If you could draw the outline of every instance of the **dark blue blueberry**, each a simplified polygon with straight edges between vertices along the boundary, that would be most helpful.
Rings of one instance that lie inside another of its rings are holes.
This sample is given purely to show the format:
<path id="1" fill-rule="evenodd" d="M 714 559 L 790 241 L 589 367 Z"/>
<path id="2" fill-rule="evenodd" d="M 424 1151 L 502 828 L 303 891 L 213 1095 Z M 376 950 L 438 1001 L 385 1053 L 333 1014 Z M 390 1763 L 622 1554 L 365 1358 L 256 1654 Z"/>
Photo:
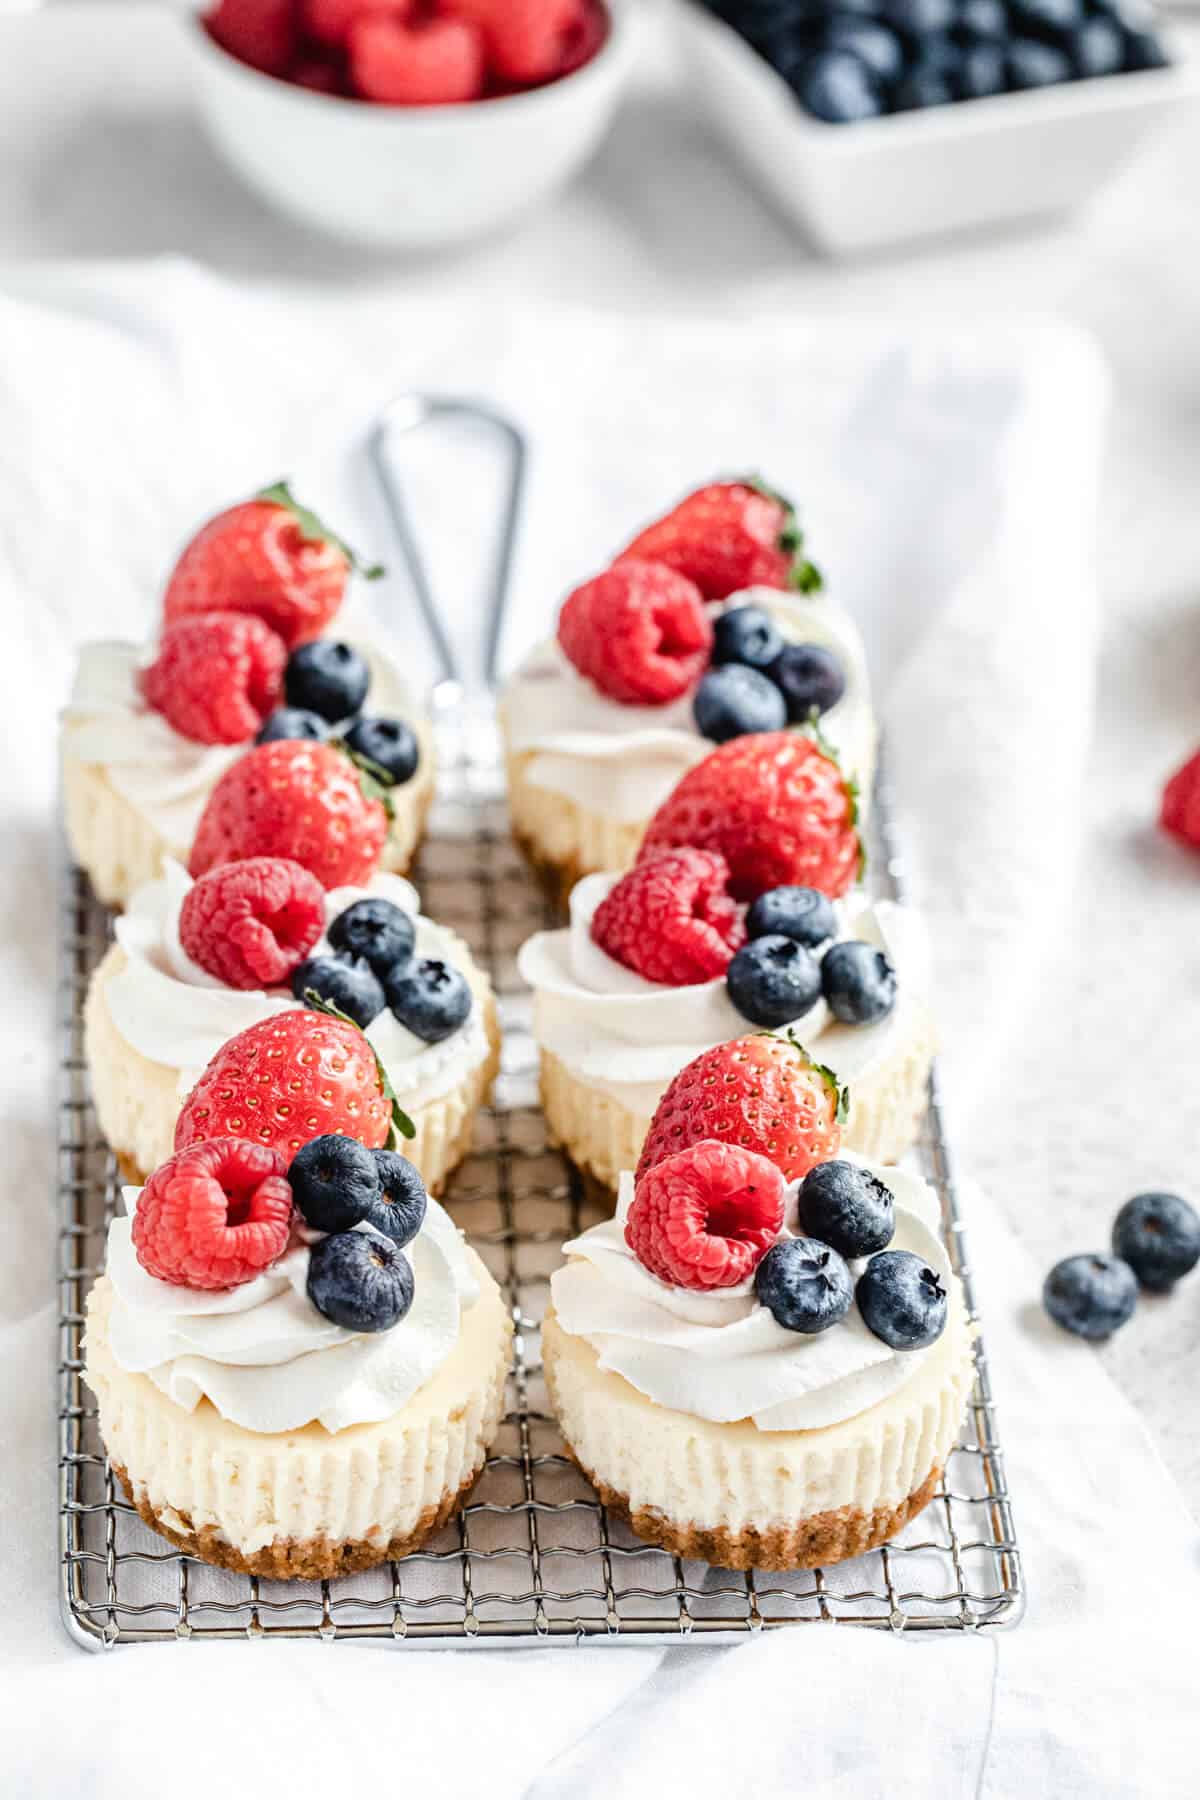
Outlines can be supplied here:
<path id="1" fill-rule="evenodd" d="M 955 83 L 957 95 L 963 99 L 985 98 L 1005 92 L 1007 87 L 1007 68 L 1005 51 L 1001 45 L 982 41 L 967 45 L 963 49 Z"/>
<path id="2" fill-rule="evenodd" d="M 272 712 L 266 719 L 256 736 L 256 743 L 262 743 L 281 739 L 324 741 L 330 735 L 328 722 L 313 712 L 294 707 L 281 707 Z"/>
<path id="3" fill-rule="evenodd" d="M 693 712 L 697 728 L 704 737 L 716 743 L 723 743 L 744 734 L 779 730 L 787 723 L 787 710 L 783 696 L 772 680 L 756 669 L 737 663 L 709 670 L 701 679 L 694 696 Z"/>
<path id="4" fill-rule="evenodd" d="M 755 1271 L 755 1290 L 758 1300 L 769 1309 L 776 1322 L 786 1329 L 810 1335 L 825 1331 L 845 1317 L 855 1296 L 851 1275 L 843 1258 L 832 1247 L 811 1237 L 778 1240 L 767 1252 Z"/>
<path id="5" fill-rule="evenodd" d="M 1043 1289 L 1043 1303 L 1050 1317 L 1061 1326 L 1077 1335 L 1094 1340 L 1106 1339 L 1129 1319 L 1135 1308 L 1137 1296 L 1137 1279 L 1128 1263 L 1115 1256 L 1082 1254 L 1069 1257 L 1056 1264 L 1047 1277 Z"/>
<path id="6" fill-rule="evenodd" d="M 884 0 L 881 10 L 883 15 L 894 28 L 913 40 L 920 40 L 930 34 L 949 30 L 954 22 L 955 0 Z"/>
<path id="7" fill-rule="evenodd" d="M 391 1329 L 409 1312 L 415 1288 L 411 1266 L 398 1245 L 374 1233 L 347 1231 L 330 1235 L 311 1247 L 306 1293 L 318 1311 L 331 1321 L 353 1332 L 373 1333 Z"/>
<path id="8" fill-rule="evenodd" d="M 836 943 L 827 951 L 821 963 L 822 991 L 832 1014 L 843 1023 L 861 1025 L 876 1023 L 890 1013 L 895 1003 L 897 991 L 896 974 L 885 954 L 873 945 L 859 941 Z"/>
<path id="9" fill-rule="evenodd" d="M 1063 51 L 1052 46 L 1027 38 L 1013 40 L 1008 52 L 1007 69 L 1010 88 L 1021 90 L 1060 84 L 1071 79 L 1073 73 L 1071 63 Z"/>
<path id="10" fill-rule="evenodd" d="M 296 648 L 288 659 L 283 682 L 288 706 L 309 710 L 332 722 L 346 719 L 361 710 L 369 685 L 369 671 L 363 658 L 348 644 L 330 639 L 317 639 Z"/>
<path id="11" fill-rule="evenodd" d="M 717 615 L 714 624 L 714 640 L 711 660 L 713 665 L 741 664 L 765 671 L 783 649 L 783 638 L 769 615 L 759 607 L 747 605 L 733 608 Z"/>
<path id="12" fill-rule="evenodd" d="M 726 979 L 730 1000 L 744 1018 L 761 1027 L 775 1028 L 801 1018 L 814 1006 L 821 993 L 821 969 L 811 950 L 790 937 L 776 935 L 753 938 L 734 955 L 728 967 Z"/>
<path id="13" fill-rule="evenodd" d="M 309 1141 L 295 1154 L 287 1174 L 296 1204 L 309 1226 L 324 1232 L 345 1232 L 369 1217 L 381 1198 L 381 1177 L 374 1153 L 359 1141 L 340 1134 L 327 1134 Z"/>
<path id="14" fill-rule="evenodd" d="M 840 12 L 831 14 L 823 33 L 823 42 L 826 47 L 849 50 L 858 56 L 879 81 L 886 85 L 900 77 L 904 63 L 904 51 L 902 43 L 893 30 L 879 21 Z"/>
<path id="15" fill-rule="evenodd" d="M 419 766 L 420 748 L 415 734 L 404 721 L 390 718 L 369 717 L 356 720 L 345 732 L 345 741 L 353 750 L 381 768 L 396 786 L 410 781 Z"/>
<path id="16" fill-rule="evenodd" d="M 451 965 L 436 959 L 419 959 L 391 972 L 386 981 L 387 1002 L 398 1021 L 423 1041 L 433 1043 L 442 1041 L 463 1025 L 471 1012 L 473 994 L 463 975 Z"/>
<path id="17" fill-rule="evenodd" d="M 965 40 L 983 40 L 1001 43 L 1007 41 L 1010 29 L 1007 9 L 1001 0 L 961 0 L 955 19 L 955 27 Z"/>
<path id="18" fill-rule="evenodd" d="M 830 49 L 816 52 L 805 60 L 792 85 L 800 102 L 811 115 L 831 124 L 852 123 L 881 115 L 885 105 L 878 86 L 867 67 L 858 56 L 847 50 Z"/>
<path id="19" fill-rule="evenodd" d="M 750 907 L 746 919 L 747 934 L 752 939 L 769 935 L 782 935 L 814 949 L 837 935 L 837 921 L 832 902 L 819 890 L 802 886 L 780 886 L 759 896 Z"/>
<path id="20" fill-rule="evenodd" d="M 1134 30 L 1127 33 L 1125 47 L 1125 68 L 1130 71 L 1139 71 L 1163 68 L 1169 66 L 1170 61 L 1159 39 L 1154 32 L 1145 30 Z"/>
<path id="21" fill-rule="evenodd" d="M 845 676 L 838 658 L 824 646 L 817 644 L 788 644 L 769 670 L 770 676 L 783 695 L 789 720 L 800 723 L 808 720 L 814 709 L 819 715 L 831 709 L 845 693 Z"/>
<path id="22" fill-rule="evenodd" d="M 806 1232 L 835 1248 L 843 1257 L 854 1258 L 872 1255 L 885 1249 L 894 1235 L 894 1195 L 881 1179 L 871 1171 L 853 1163 L 837 1160 L 816 1165 L 805 1178 L 798 1192 L 799 1221 Z"/>
<path id="23" fill-rule="evenodd" d="M 1192 1270 L 1200 1259 L 1200 1215 L 1188 1201 L 1171 1193 L 1149 1192 L 1135 1195 L 1122 1206 L 1115 1219 L 1112 1236 L 1113 1253 L 1130 1265 L 1140 1285 L 1152 1291 L 1163 1292 Z"/>
<path id="24" fill-rule="evenodd" d="M 859 1279 L 855 1293 L 860 1313 L 870 1332 L 894 1349 L 906 1352 L 925 1347 L 939 1338 L 945 1326 L 948 1308 L 947 1291 L 941 1276 L 919 1256 L 903 1250 L 888 1250 L 871 1258 Z"/>
<path id="25" fill-rule="evenodd" d="M 408 962 L 412 957 L 415 939 L 415 927 L 412 918 L 398 906 L 384 898 L 372 897 L 355 902 L 338 915 L 328 928 L 327 937 L 331 948 L 340 956 L 364 960 L 380 980 L 399 965 Z"/>
<path id="26" fill-rule="evenodd" d="M 895 86 L 891 96 L 894 111 L 921 110 L 953 102 L 957 98 L 958 68 L 951 66 L 946 58 L 935 60 L 918 60 Z"/>
<path id="27" fill-rule="evenodd" d="M 1085 78 L 1109 75 L 1121 70 L 1125 57 L 1125 39 L 1120 27 L 1110 18 L 1096 16 L 1085 20 L 1065 37 L 1064 44 L 1071 59 L 1076 73 Z"/>
<path id="28" fill-rule="evenodd" d="M 1085 0 L 1009 0 L 1014 32 L 1058 43 L 1085 17 Z"/>
<path id="29" fill-rule="evenodd" d="M 292 990 L 296 999 L 307 1003 L 307 996 L 312 991 L 320 999 L 330 1003 L 364 1030 L 382 1011 L 386 1002 L 382 984 L 365 960 L 319 955 L 305 960 L 292 974 Z"/>
<path id="30" fill-rule="evenodd" d="M 398 1245 L 406 1245 L 417 1235 L 425 1218 L 427 1207 L 427 1191 L 421 1175 L 413 1163 L 395 1151 L 376 1149 L 370 1153 L 374 1159 L 382 1192 L 366 1214 L 368 1222 Z"/>

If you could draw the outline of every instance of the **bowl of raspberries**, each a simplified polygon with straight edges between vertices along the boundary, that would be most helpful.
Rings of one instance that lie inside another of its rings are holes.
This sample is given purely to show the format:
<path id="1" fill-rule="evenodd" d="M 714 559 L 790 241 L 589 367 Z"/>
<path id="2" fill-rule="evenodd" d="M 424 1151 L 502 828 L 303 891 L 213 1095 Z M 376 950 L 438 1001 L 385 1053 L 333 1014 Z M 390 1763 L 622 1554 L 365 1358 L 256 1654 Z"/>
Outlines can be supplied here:
<path id="1" fill-rule="evenodd" d="M 260 196 L 301 222 L 353 242 L 385 249 L 416 250 L 445 248 L 500 230 L 564 183 L 595 148 L 611 118 L 629 59 L 632 0 L 210 0 L 206 10 L 189 22 L 200 101 L 211 137 L 242 177 Z"/>
<path id="2" fill-rule="evenodd" d="M 1064 214 L 1090 197 L 1169 113 L 1197 96 L 1195 74 L 1158 27 L 1148 0 L 676 0 L 681 36 L 695 87 L 743 165 L 818 250 L 837 255 L 868 251 L 913 239 Z"/>

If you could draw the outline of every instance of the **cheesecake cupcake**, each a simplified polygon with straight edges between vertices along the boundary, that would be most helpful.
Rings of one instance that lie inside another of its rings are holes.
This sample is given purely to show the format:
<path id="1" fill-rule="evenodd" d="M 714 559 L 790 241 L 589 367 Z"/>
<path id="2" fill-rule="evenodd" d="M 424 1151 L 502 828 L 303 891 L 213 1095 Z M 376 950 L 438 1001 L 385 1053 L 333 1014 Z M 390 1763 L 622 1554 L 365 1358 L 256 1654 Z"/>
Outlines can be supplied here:
<path id="1" fill-rule="evenodd" d="M 62 718 L 60 745 L 64 813 L 71 850 L 105 904 L 122 906 L 134 890 L 160 873 L 165 856 L 185 860 L 210 793 L 223 774 L 253 741 L 295 736 L 317 742 L 337 736 L 391 793 L 384 864 L 402 873 L 415 853 L 434 788 L 429 726 L 389 661 L 358 633 L 331 632 L 355 564 L 352 554 L 280 485 L 210 521 L 187 546 L 167 585 L 160 633 L 149 646 L 117 641 L 90 642 L 81 651 L 71 696 Z"/>
<path id="2" fill-rule="evenodd" d="M 711 1066 L 698 1069 L 690 1098 L 683 1094 L 638 1175 L 622 1172 L 616 1216 L 565 1245 L 567 1263 L 554 1274 L 542 1341 L 548 1391 L 568 1448 L 602 1497 L 649 1543 L 726 1568 L 780 1570 L 834 1563 L 876 1548 L 916 1515 L 935 1493 L 960 1428 L 973 1377 L 973 1333 L 963 1294 L 940 1238 L 936 1196 L 911 1173 L 872 1164 L 840 1150 L 811 1069 L 783 1067 L 772 1040 L 762 1038 L 735 1052 L 716 1078 L 748 1103 L 740 1118 L 733 1100 L 713 1112 Z M 771 1107 L 760 1107 L 755 1093 L 762 1083 L 773 1088 Z"/>
<path id="3" fill-rule="evenodd" d="M 360 1570 L 416 1549 L 455 1512 L 480 1472 L 502 1414 L 512 1324 L 496 1283 L 403 1158 L 339 1134 L 348 1117 L 291 1157 L 246 1139 L 222 1136 L 199 1142 L 169 1158 L 143 1188 L 125 1190 L 127 1213 L 110 1224 L 106 1269 L 89 1294 L 84 1375 L 97 1400 L 99 1429 L 110 1463 L 144 1521 L 185 1553 L 228 1569 L 276 1579 L 325 1579 Z M 279 1047 L 301 1079 L 307 1064 L 296 1031 L 314 1015 L 296 1015 Z"/>
<path id="4" fill-rule="evenodd" d="M 629 867 L 650 817 L 679 779 L 719 741 L 820 718 L 824 733 L 865 793 L 873 776 L 876 736 L 861 638 L 850 616 L 818 592 L 821 579 L 803 554 L 792 508 L 778 497 L 748 483 L 719 483 L 700 490 L 639 536 L 611 567 L 567 596 L 554 638 L 534 648 L 506 684 L 499 701 L 513 833 L 540 875 L 560 899 L 583 874 Z"/>

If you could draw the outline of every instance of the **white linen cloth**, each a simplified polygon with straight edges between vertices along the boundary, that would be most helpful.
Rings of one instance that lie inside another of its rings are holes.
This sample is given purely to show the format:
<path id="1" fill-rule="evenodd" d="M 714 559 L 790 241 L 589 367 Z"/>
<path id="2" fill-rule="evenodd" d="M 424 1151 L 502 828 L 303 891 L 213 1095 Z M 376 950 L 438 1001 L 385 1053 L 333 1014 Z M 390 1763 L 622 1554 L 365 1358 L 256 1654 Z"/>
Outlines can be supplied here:
<path id="1" fill-rule="evenodd" d="M 50 1185 L 52 725 L 81 638 L 148 631 L 165 567 L 199 517 L 283 472 L 372 553 L 387 554 L 379 511 L 363 499 L 362 425 L 385 396 L 410 385 L 487 395 L 522 420 L 535 450 L 506 655 L 548 627 L 565 586 L 601 563 L 643 517 L 709 471 L 758 467 L 801 500 L 814 556 L 865 627 L 887 727 L 912 873 L 934 929 L 947 1074 L 961 1118 L 1028 1025 L 1072 871 L 1094 652 L 1092 554 L 1104 380 L 1087 345 L 1052 325 L 946 332 L 795 321 L 745 329 L 423 306 L 364 296 L 284 310 L 233 293 L 184 264 L 6 277 L 0 304 L 0 609 L 5 639 L 3 953 L 6 1183 L 0 1268 L 0 1518 L 0 1713 L 12 1791 L 35 1796 L 273 1791 L 354 1792 L 392 1780 L 414 1793 L 560 1796 L 811 1792 L 840 1795 L 1167 1795 L 1194 1791 L 1194 1623 L 1200 1612 L 1195 1531 L 1143 1428 L 1088 1349 L 1051 1331 L 1036 1309 L 1039 1280 L 982 1195 L 966 1196 L 1030 1599 L 1028 1620 L 1006 1637 L 903 1641 L 807 1626 L 727 1651 L 598 1648 L 440 1655 L 347 1646 L 153 1648 L 88 1659 L 66 1642 L 55 1619 Z M 412 492 L 453 622 L 468 636 L 488 540 L 487 469 L 469 446 L 454 461 L 424 456 Z M 414 647 L 421 630 L 397 582 L 381 597 Z"/>

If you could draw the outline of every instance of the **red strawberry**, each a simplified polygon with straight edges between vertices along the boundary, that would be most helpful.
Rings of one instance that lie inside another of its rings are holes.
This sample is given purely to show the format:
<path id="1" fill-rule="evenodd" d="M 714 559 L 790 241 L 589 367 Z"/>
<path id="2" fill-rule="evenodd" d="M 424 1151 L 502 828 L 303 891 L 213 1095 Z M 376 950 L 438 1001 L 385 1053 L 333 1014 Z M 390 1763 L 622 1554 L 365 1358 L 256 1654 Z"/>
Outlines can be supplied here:
<path id="1" fill-rule="evenodd" d="M 739 1038 L 704 1053 L 685 1066 L 667 1088 L 657 1108 L 639 1160 L 637 1178 L 639 1182 L 649 1169 L 702 1140 L 713 1139 L 754 1151 L 776 1165 L 789 1183 L 803 1178 L 811 1168 L 838 1155 L 846 1099 L 830 1072 L 812 1061 L 795 1040 L 763 1032 Z"/>
<path id="2" fill-rule="evenodd" d="M 1197 750 L 1176 772 L 1165 785 L 1161 801 L 1160 822 L 1163 829 L 1183 843 L 1193 848 L 1200 848 L 1200 750 Z"/>
<path id="3" fill-rule="evenodd" d="M 662 560 L 691 579 L 707 600 L 716 600 L 755 585 L 811 591 L 822 586 L 820 573 L 802 556 L 803 540 L 791 502 L 750 480 L 712 483 L 687 496 L 672 511 L 640 532 L 621 556 Z"/>
<path id="4" fill-rule="evenodd" d="M 607 696 L 625 704 L 662 705 L 683 695 L 697 682 L 707 664 L 714 634 L 698 590 L 690 581 L 661 564 L 629 560 L 597 576 L 572 592 L 561 609 L 557 640 L 573 666 Z"/>
<path id="5" fill-rule="evenodd" d="M 384 14 L 400 20 L 410 17 L 415 9 L 416 0 L 301 0 L 301 17 L 307 36 L 330 48 L 340 49 L 346 47 L 351 23 L 367 14 Z"/>
<path id="6" fill-rule="evenodd" d="M 163 632 L 154 662 L 141 672 L 139 685 L 146 702 L 165 717 L 174 730 L 193 741 L 210 744 L 242 742 L 252 738 L 281 699 L 287 652 L 281 638 L 259 619 L 234 612 L 212 612 L 170 625 Z"/>
<path id="7" fill-rule="evenodd" d="M 341 95 L 345 92 L 342 71 L 336 58 L 313 54 L 301 58 L 289 67 L 287 78 L 290 82 L 319 93 Z"/>
<path id="8" fill-rule="evenodd" d="M 187 616 L 216 610 L 255 614 L 278 633 L 289 649 L 318 635 L 335 615 L 343 599 L 349 570 L 360 567 L 352 552 L 311 513 L 294 500 L 286 483 L 281 482 L 210 520 L 187 545 L 167 582 L 163 614 L 168 624 Z M 374 567 L 362 571 L 369 579 L 381 572 Z"/>
<path id="9" fill-rule="evenodd" d="M 296 39 L 293 0 L 217 0 L 204 19 L 211 36 L 232 55 L 253 67 L 269 74 L 283 75 L 293 55 Z"/>
<path id="10" fill-rule="evenodd" d="M 861 863 L 856 791 L 829 754 L 805 732 L 781 731 L 742 736 L 717 748 L 687 772 L 650 821 L 638 857 L 683 844 L 722 853 L 731 869 L 729 892 L 746 902 L 773 888 L 790 885 L 814 887 L 836 899 L 852 885 Z"/>
<path id="11" fill-rule="evenodd" d="M 197 878 L 218 865 L 260 856 L 289 858 L 309 870 L 326 889 L 347 885 L 365 886 L 376 872 L 388 829 L 387 813 L 381 801 L 366 796 L 359 773 L 347 755 L 330 744 L 287 739 L 268 741 L 252 748 L 225 772 L 213 789 L 199 823 L 189 861 L 190 873 Z"/>
<path id="12" fill-rule="evenodd" d="M 437 105 L 467 102 L 478 98 L 483 92 L 485 73 L 484 39 L 476 26 L 466 19 L 441 17 L 410 25 L 386 14 L 366 13 L 351 24 L 348 38 L 351 76 L 358 94 L 371 101 L 404 105 Z"/>
<path id="13" fill-rule="evenodd" d="M 241 1285 L 269 1267 L 288 1246 L 293 1209 L 292 1190 L 286 1178 L 288 1162 L 277 1150 L 237 1138 L 218 1137 L 177 1152 L 154 1172 L 139 1196 L 130 1231 L 137 1258 L 149 1274 L 165 1282 L 202 1290 L 221 1290 Z"/>
<path id="14" fill-rule="evenodd" d="M 723 974 L 745 937 L 743 909 L 727 895 L 728 867 L 721 855 L 686 847 L 648 857 L 623 876 L 595 910 L 591 927 L 592 938 L 608 955 L 652 981 L 678 986 L 707 981 Z"/>
<path id="15" fill-rule="evenodd" d="M 565 38 L 557 75 L 564 76 L 585 65 L 594 57 L 606 41 L 609 31 L 608 17 L 598 0 L 582 0 L 581 7 Z"/>
<path id="16" fill-rule="evenodd" d="M 283 985 L 320 938 L 325 927 L 325 892 L 317 878 L 295 861 L 263 856 L 217 866 L 194 883 L 185 896 L 179 915 L 179 939 L 186 956 L 230 987 L 242 990 Z"/>
<path id="17" fill-rule="evenodd" d="M 546 81 L 561 72 L 566 50 L 581 9 L 581 0 L 443 0 L 442 10 L 456 18 L 472 22 L 483 34 L 489 63 L 496 76 L 507 84 L 528 85 Z"/>
<path id="18" fill-rule="evenodd" d="M 391 1120 L 390 1104 L 373 1049 L 357 1025 L 318 1012 L 293 1008 L 261 1021 L 231 1038 L 210 1061 L 184 1102 L 175 1129 L 175 1150 L 216 1137 L 237 1136 L 281 1153 L 289 1162 L 302 1145 L 321 1135 L 341 1133 L 376 1149 L 387 1144 Z"/>
<path id="19" fill-rule="evenodd" d="M 634 1199 L 626 1217 L 625 1240 L 644 1267 L 666 1284 L 703 1291 L 732 1287 L 747 1279 L 778 1236 L 784 1219 L 786 1183 L 780 1169 L 764 1156 L 719 1140 L 702 1140 L 651 1166 L 637 1181 Z"/>

